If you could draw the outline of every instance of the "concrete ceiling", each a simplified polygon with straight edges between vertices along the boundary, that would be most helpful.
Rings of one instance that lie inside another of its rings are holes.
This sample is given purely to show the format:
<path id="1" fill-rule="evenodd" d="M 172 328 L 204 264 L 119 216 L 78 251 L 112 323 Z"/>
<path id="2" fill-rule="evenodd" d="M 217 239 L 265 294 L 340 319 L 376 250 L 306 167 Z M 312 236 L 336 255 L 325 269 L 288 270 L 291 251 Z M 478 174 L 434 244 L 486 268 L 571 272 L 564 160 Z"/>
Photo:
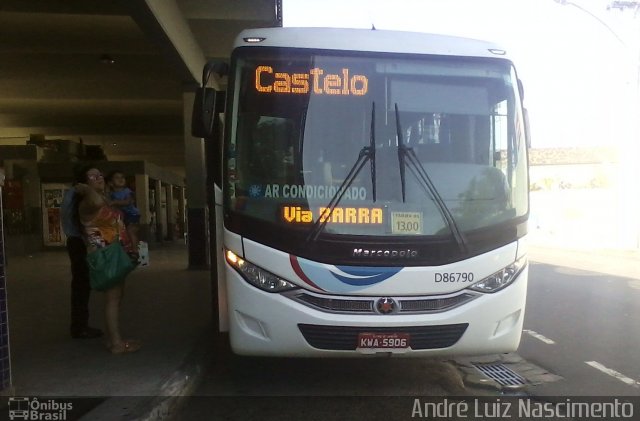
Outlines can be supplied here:
<path id="1" fill-rule="evenodd" d="M 194 52 L 207 59 L 228 57 L 234 37 L 242 28 L 253 27 L 278 26 L 275 9 L 278 0 L 28 0 L 1 0 L 0 5 L 0 145 L 24 144 L 31 134 L 43 134 L 47 139 L 62 138 L 102 146 L 110 160 L 147 160 L 184 175 L 183 93 L 195 87 L 194 69 L 190 68 L 176 45 L 170 41 L 168 25 L 187 28 L 187 38 L 192 37 Z M 152 9 L 159 5 L 172 12 L 168 21 L 159 22 Z M 102 59 L 106 54 L 115 62 L 109 63 Z"/>

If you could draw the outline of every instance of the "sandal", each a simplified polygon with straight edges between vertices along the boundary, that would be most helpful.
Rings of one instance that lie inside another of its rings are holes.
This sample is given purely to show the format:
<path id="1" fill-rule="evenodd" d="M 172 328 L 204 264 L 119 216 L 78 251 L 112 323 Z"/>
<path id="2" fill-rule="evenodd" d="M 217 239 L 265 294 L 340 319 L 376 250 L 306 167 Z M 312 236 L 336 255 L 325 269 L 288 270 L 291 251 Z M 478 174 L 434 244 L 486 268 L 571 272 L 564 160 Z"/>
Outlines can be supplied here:
<path id="1" fill-rule="evenodd" d="M 138 351 L 141 347 L 141 342 L 134 340 L 125 340 L 118 346 L 113 345 L 109 347 L 110 352 L 115 355 L 130 353 Z"/>

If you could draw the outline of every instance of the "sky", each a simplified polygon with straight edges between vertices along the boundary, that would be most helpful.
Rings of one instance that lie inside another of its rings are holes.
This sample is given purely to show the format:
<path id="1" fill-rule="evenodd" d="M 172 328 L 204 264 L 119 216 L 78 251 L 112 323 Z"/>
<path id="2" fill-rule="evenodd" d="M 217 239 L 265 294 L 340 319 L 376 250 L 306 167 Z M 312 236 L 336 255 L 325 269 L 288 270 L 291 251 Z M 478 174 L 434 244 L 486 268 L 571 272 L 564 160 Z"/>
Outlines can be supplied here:
<path id="1" fill-rule="evenodd" d="M 504 46 L 514 60 L 519 76 L 525 85 L 525 105 L 529 110 L 532 128 L 532 144 L 533 148 L 621 145 L 629 144 L 637 127 L 632 123 L 638 106 L 638 58 L 640 54 L 640 17 L 634 20 L 606 8 L 609 0 L 575 0 L 562 5 L 552 0 L 283 0 L 283 26 L 316 26 L 371 28 L 415 31 L 454 35 L 493 41 Z"/>

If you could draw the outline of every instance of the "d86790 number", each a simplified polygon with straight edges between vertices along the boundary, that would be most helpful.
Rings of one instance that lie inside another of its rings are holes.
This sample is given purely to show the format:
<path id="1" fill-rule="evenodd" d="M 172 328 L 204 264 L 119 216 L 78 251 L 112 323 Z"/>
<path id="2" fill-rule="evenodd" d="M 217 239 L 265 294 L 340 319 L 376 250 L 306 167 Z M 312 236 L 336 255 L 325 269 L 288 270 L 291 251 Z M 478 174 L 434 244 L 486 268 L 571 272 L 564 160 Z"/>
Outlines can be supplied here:
<path id="1" fill-rule="evenodd" d="M 446 272 L 442 273 L 435 273 L 435 283 L 448 283 L 469 282 L 473 282 L 474 278 L 474 274 L 471 272 Z"/>

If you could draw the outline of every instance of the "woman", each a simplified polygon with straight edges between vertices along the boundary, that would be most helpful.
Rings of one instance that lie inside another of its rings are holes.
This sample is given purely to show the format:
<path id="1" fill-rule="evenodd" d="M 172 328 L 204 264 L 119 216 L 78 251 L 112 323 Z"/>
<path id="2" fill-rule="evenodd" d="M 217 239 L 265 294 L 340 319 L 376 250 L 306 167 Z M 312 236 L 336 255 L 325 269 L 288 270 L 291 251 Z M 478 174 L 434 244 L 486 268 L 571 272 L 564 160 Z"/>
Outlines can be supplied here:
<path id="1" fill-rule="evenodd" d="M 101 171 L 93 167 L 89 167 L 81 172 L 76 187 L 76 191 L 81 198 L 78 203 L 78 218 L 84 233 L 88 253 L 108 245 L 114 241 L 120 241 L 127 252 L 133 256 L 134 252 L 122 219 L 121 212 L 109 206 L 105 194 L 105 181 Z M 105 291 L 106 300 L 105 305 L 105 316 L 107 332 L 109 339 L 108 348 L 112 354 L 121 354 L 137 351 L 141 346 L 140 342 L 133 340 L 124 340 L 121 335 L 119 327 L 119 311 L 124 289 L 124 281 Z"/>

